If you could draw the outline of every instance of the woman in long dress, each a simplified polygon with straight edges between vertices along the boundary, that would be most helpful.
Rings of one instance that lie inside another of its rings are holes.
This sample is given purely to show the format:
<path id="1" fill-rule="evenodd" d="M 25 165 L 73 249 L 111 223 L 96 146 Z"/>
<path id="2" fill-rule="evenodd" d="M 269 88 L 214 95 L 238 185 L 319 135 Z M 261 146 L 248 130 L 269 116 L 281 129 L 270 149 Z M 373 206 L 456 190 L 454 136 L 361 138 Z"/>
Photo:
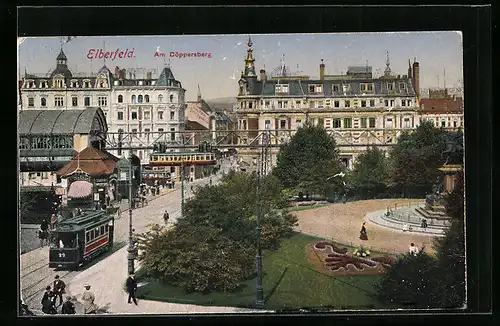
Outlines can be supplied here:
<path id="1" fill-rule="evenodd" d="M 366 222 L 363 222 L 362 227 L 360 233 L 360 239 L 363 240 L 368 240 L 368 239 L 366 231 L 366 227 L 365 226 Z"/>

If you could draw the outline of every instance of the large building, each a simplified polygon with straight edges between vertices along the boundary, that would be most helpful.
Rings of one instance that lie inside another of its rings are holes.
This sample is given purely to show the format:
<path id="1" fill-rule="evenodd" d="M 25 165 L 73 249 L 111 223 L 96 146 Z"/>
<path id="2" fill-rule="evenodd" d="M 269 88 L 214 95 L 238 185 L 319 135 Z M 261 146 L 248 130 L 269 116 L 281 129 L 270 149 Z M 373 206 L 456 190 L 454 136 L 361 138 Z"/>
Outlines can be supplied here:
<path id="1" fill-rule="evenodd" d="M 336 75 L 327 75 L 325 65 L 322 59 L 319 68 L 319 79 L 313 79 L 308 76 L 292 76 L 283 62 L 269 77 L 263 68 L 257 74 L 251 39 L 249 39 L 245 65 L 239 83 L 236 113 L 238 117 L 238 129 L 240 133 L 239 144 L 263 144 L 262 130 L 268 130 L 268 141 L 275 143 L 286 142 L 296 129 L 307 121 L 322 125 L 335 137 L 340 150 L 341 158 L 347 166 L 351 168 L 357 155 L 371 146 L 376 145 L 384 149 L 390 148 L 403 130 L 416 128 L 419 123 L 419 62 L 409 63 L 408 73 L 403 75 L 395 74 L 391 71 L 388 53 L 384 75 L 374 78 L 370 65 L 349 67 L 346 74 Z M 240 164 L 245 171 L 255 170 L 258 164 L 259 149 L 254 148 L 239 150 Z M 272 166 L 276 161 L 277 149 L 274 149 L 270 158 Z"/>
<path id="2" fill-rule="evenodd" d="M 455 95 L 449 95 L 447 89 L 437 89 L 435 90 L 429 90 L 429 98 L 422 98 L 420 101 L 420 117 L 421 121 L 426 120 L 433 122 L 434 126 L 440 128 L 447 128 L 454 129 L 463 128 L 464 113 L 463 98 Z"/>

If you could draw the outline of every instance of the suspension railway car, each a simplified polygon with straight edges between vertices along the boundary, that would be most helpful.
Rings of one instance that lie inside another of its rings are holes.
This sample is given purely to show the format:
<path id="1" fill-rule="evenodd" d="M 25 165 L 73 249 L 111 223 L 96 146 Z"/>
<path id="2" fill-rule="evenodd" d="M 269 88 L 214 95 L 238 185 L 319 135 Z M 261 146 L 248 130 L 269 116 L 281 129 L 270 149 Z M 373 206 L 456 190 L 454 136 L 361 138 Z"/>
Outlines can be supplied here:
<path id="1" fill-rule="evenodd" d="M 83 211 L 80 215 L 68 218 L 58 223 L 55 229 L 49 251 L 49 268 L 58 268 L 77 269 L 82 265 L 92 260 L 100 254 L 109 250 L 113 246 L 114 216 L 107 214 L 103 211 Z"/>
<path id="2" fill-rule="evenodd" d="M 143 180 L 147 182 L 162 181 L 171 181 L 171 175 L 170 168 L 162 167 L 156 167 L 152 169 L 148 167 L 146 167 L 141 171 L 142 175 L 142 180 Z"/>
<path id="3" fill-rule="evenodd" d="M 193 165 L 216 165 L 216 159 L 215 154 L 211 153 L 187 152 L 188 153 L 171 152 L 169 153 L 154 153 L 150 155 L 149 166 L 170 166 Z"/>

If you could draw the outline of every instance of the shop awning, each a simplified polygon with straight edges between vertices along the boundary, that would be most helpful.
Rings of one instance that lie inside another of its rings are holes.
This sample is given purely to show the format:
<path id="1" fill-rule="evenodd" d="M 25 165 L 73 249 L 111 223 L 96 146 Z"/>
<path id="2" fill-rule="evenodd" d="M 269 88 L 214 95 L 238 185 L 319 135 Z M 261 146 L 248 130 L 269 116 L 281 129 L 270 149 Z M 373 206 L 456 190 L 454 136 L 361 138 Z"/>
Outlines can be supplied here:
<path id="1" fill-rule="evenodd" d="M 92 195 L 92 189 L 93 185 L 89 182 L 88 181 L 78 180 L 70 184 L 69 190 L 67 196 L 67 197 L 72 198 L 83 198 L 88 197 Z"/>

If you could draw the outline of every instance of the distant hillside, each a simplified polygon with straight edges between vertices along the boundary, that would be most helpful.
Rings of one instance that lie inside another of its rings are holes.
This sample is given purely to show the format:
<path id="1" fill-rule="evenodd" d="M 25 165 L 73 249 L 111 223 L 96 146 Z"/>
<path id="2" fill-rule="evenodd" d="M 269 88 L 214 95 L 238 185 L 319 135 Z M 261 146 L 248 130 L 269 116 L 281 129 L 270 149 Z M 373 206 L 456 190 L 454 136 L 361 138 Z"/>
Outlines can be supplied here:
<path id="1" fill-rule="evenodd" d="M 237 102 L 235 97 L 225 97 L 227 98 L 223 98 L 209 99 L 205 100 L 212 108 L 225 109 L 227 110 L 232 108 Z"/>

